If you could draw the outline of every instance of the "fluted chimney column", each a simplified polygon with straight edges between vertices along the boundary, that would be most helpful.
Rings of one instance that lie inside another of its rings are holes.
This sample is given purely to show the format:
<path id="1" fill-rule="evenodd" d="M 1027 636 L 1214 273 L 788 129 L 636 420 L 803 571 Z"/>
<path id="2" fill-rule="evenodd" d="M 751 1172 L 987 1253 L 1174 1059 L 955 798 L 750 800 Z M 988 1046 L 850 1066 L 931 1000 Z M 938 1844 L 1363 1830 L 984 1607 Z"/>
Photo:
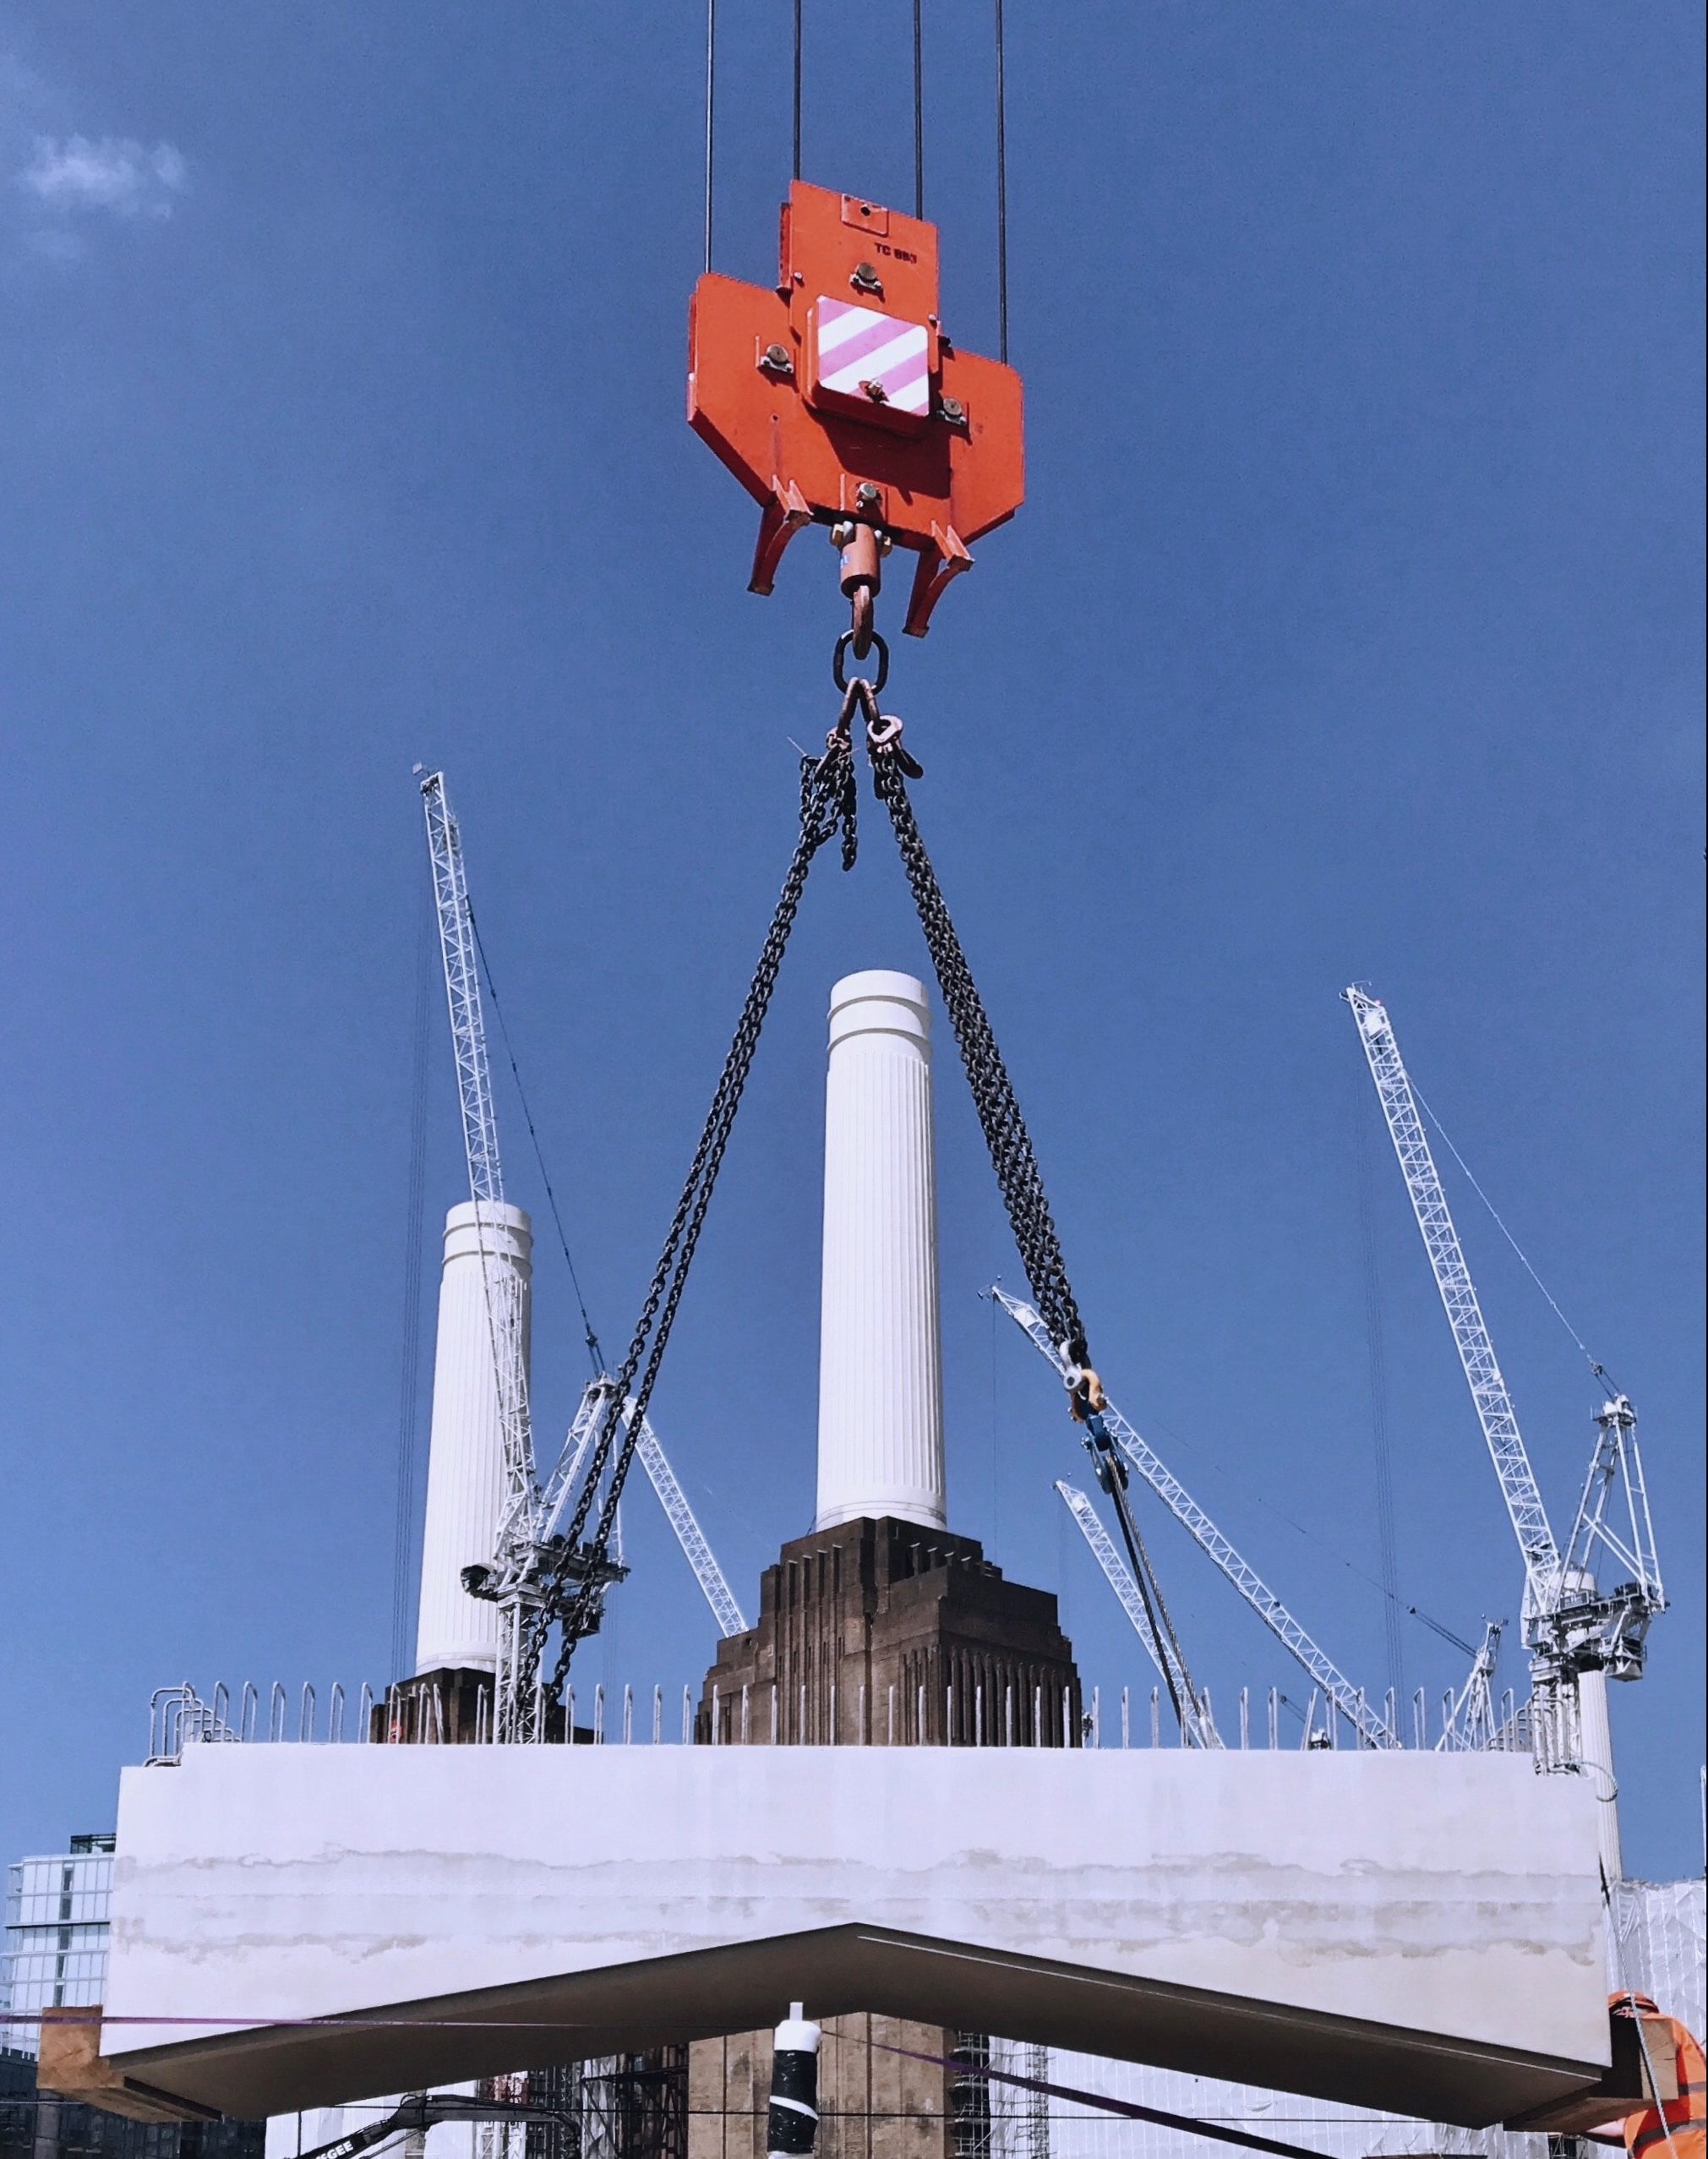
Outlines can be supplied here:
<path id="1" fill-rule="evenodd" d="M 463 1566 L 492 1563 L 504 1492 L 503 1437 L 476 1206 L 465 1201 L 447 1215 L 439 1304 L 415 1669 L 419 1672 L 445 1667 L 493 1670 L 496 1664 L 499 1615 L 495 1604 L 472 1597 L 461 1584 Z M 486 1236 L 494 1246 L 492 1264 L 518 1275 L 524 1369 L 529 1350 L 532 1232 L 527 1212 L 507 1203 L 482 1202 Z"/>
<path id="2" fill-rule="evenodd" d="M 929 1008 L 924 983 L 907 974 L 871 970 L 844 977 L 832 991 L 826 1115 L 816 1529 L 864 1517 L 892 1516 L 938 1529 L 946 1526 Z"/>

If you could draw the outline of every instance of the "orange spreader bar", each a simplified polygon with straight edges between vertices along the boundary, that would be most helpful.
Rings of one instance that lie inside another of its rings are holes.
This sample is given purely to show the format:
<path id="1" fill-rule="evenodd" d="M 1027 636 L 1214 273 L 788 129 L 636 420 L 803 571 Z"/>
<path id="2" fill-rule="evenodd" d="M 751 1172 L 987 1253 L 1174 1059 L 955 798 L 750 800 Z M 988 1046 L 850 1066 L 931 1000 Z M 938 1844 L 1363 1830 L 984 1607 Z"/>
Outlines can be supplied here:
<path id="1" fill-rule="evenodd" d="M 904 628 L 921 637 L 946 584 L 972 564 L 969 544 L 1013 516 L 1023 499 L 1023 392 L 1019 374 L 1004 364 L 955 348 L 940 323 L 937 227 L 872 202 L 796 182 L 782 211 L 779 281 L 770 289 L 710 273 L 697 281 L 690 320 L 689 422 L 762 506 L 750 590 L 768 594 L 787 542 L 806 522 L 867 524 L 919 555 Z"/>

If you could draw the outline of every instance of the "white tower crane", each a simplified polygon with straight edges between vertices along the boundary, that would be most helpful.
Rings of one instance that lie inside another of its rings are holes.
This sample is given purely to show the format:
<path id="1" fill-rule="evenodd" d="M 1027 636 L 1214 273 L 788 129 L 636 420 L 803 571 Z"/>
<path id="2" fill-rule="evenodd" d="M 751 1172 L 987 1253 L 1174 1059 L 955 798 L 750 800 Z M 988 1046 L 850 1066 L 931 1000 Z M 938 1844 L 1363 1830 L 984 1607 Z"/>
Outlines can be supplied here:
<path id="1" fill-rule="evenodd" d="M 483 1285 L 495 1376 L 505 1485 L 492 1560 L 463 1569 L 464 1588 L 499 1605 L 494 1737 L 503 1740 L 543 1737 L 543 1705 L 528 1641 L 540 1638 L 524 1622 L 547 1602 L 543 1584 L 554 1579 L 558 1600 L 575 1593 L 585 1571 L 556 1566 L 562 1547 L 557 1526 L 613 1383 L 603 1374 L 588 1385 L 553 1471 L 542 1484 L 535 1466 L 519 1276 L 501 1260 L 498 1232 L 505 1194 L 479 976 L 478 956 L 457 821 L 449 802 L 442 772 L 423 776 L 421 784 L 457 1081 L 469 1189 L 479 1237 Z M 637 1450 L 677 1539 L 724 1635 L 744 1631 L 745 1623 L 650 1423 Z M 621 1570 L 606 1564 L 601 1570 L 601 1587 L 619 1577 Z"/>
<path id="2" fill-rule="evenodd" d="M 1369 1704 L 1363 1691 L 1355 1687 L 1241 1555 L 1127 1420 L 1111 1402 L 1105 1407 L 1104 1419 L 1126 1459 L 1143 1476 L 1219 1569 L 1263 1621 L 1358 1734 L 1362 1744 L 1391 1749 L 1401 1745 L 1398 1735 Z M 1069 1369 L 1066 1359 L 1035 1308 L 997 1287 L 990 1293 L 1061 1375 Z"/>
<path id="3" fill-rule="evenodd" d="M 747 1623 L 648 1418 L 644 1420 L 636 1451 L 724 1638 L 747 1631 Z M 608 1374 L 601 1373 L 587 1384 L 555 1468 L 543 1486 L 538 1513 L 539 1542 L 555 1536 L 559 1517 L 576 1481 L 587 1451 L 597 1429 L 599 1414 L 615 1384 Z M 625 1409 L 625 1427 L 632 1422 L 632 1397 Z"/>
<path id="4" fill-rule="evenodd" d="M 1388 1013 L 1381 1002 L 1355 985 L 1345 992 L 1525 1567 L 1522 1631 L 1532 1659 L 1534 1741 L 1539 1766 L 1552 1769 L 1596 1768 L 1605 1774 L 1608 1802 L 1614 1795 L 1605 1692 L 1607 1679 L 1635 1680 L 1643 1671 L 1647 1626 L 1666 1604 L 1631 1404 L 1617 1394 L 1596 1414 L 1597 1440 L 1566 1550 L 1557 1543 L 1488 1331 Z M 1603 1857 L 1612 1878 L 1620 1874 L 1617 1817 L 1611 1802 L 1603 1810 Z M 1600 1560 L 1611 1560 L 1622 1577 L 1608 1593 L 1599 1589 L 1596 1570 Z"/>

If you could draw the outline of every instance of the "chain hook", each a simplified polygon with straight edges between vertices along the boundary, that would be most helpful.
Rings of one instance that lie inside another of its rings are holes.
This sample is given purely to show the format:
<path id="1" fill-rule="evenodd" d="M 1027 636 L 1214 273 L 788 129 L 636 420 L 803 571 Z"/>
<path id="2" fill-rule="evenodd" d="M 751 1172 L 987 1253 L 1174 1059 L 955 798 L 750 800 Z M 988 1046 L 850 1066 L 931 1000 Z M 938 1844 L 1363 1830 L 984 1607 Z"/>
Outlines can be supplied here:
<path id="1" fill-rule="evenodd" d="M 875 701 L 868 714 L 867 746 L 873 763 L 875 787 L 877 784 L 877 776 L 886 764 L 893 762 L 909 779 L 923 778 L 924 768 L 901 743 L 904 724 L 898 715 L 877 713 Z"/>
<path id="2" fill-rule="evenodd" d="M 851 596 L 851 614 L 853 648 L 856 659 L 864 659 L 870 652 L 872 640 L 876 633 L 874 626 L 875 601 L 873 587 L 870 583 L 861 582 L 856 586 Z"/>

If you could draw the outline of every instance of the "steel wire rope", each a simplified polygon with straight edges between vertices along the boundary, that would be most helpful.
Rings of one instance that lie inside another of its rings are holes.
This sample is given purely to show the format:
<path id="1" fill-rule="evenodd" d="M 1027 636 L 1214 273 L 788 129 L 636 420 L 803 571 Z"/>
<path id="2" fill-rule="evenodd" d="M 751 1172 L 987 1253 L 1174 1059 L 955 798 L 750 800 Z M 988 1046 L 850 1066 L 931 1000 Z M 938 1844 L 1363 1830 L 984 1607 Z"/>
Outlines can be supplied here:
<path id="1" fill-rule="evenodd" d="M 1006 112 L 1006 42 L 1003 0 L 995 0 L 996 125 L 997 206 L 999 349 L 999 358 L 1006 365 L 1009 356 L 1009 333 Z"/>
<path id="2" fill-rule="evenodd" d="M 560 1590 L 576 1558 L 587 1561 L 572 1601 L 561 1615 L 562 1636 L 548 1693 L 557 1699 L 600 1594 L 599 1571 L 609 1545 L 624 1485 L 645 1424 L 647 1407 L 681 1298 L 812 861 L 821 846 L 839 829 L 843 834 L 843 866 L 852 866 L 853 752 L 845 736 L 835 737 L 821 759 L 802 761 L 799 834 L 699 1140 L 627 1353 L 599 1421 L 590 1461 L 548 1590 Z M 549 1595 L 530 1626 L 529 1655 L 538 1654 L 553 1607 Z M 605 1494 L 590 1545 L 583 1554 L 581 1540 L 603 1479 Z"/>
<path id="3" fill-rule="evenodd" d="M 1450 1137 L 1413 1080 L 1411 1090 L 1422 1111 L 1541 1293 L 1589 1365 L 1593 1376 L 1617 1390 L 1617 1384 L 1602 1363 L 1596 1358 L 1558 1304 L 1464 1159 Z"/>
<path id="4" fill-rule="evenodd" d="M 924 146 L 922 0 L 913 0 L 913 64 L 914 216 L 924 219 Z"/>
<path id="5" fill-rule="evenodd" d="M 1162 1675 L 1177 1722 L 1185 1732 L 1187 1725 L 1186 1701 L 1191 1702 L 1195 1720 L 1202 1716 L 1202 1705 L 1185 1662 L 1183 1653 L 1136 1518 L 1123 1489 L 1108 1490 L 1132 1562 L 1131 1571 L 1140 1595 L 1154 1639 L 1162 1652 Z M 1117 1464 L 1111 1473 L 1120 1476 Z"/>
<path id="6" fill-rule="evenodd" d="M 704 214 L 704 270 L 709 275 L 712 267 L 715 94 L 716 0 L 707 0 L 705 86 Z"/>
<path id="7" fill-rule="evenodd" d="M 1009 2085 L 1129 2119 L 1179 2130 L 1246 2150 L 1280 2156 L 1278 2159 L 1327 2159 L 1327 2154 L 1236 2127 L 1218 2118 L 1181 2114 L 1131 2100 L 1034 2078 L 970 2060 L 963 2054 L 937 2056 L 875 2039 L 861 2040 L 851 2035 L 827 2032 L 823 2036 L 835 2042 L 890 2053 L 959 2071 L 963 2076 Z"/>
<path id="8" fill-rule="evenodd" d="M 521 1107 L 560 1249 L 566 1265 L 584 1330 L 584 1339 L 595 1376 L 603 1369 L 603 1353 L 587 1308 L 532 1110 L 472 903 L 468 903 L 467 916 L 479 965 Z"/>
<path id="9" fill-rule="evenodd" d="M 406 1240 L 401 1329 L 392 1581 L 391 1666 L 394 1678 L 403 1674 L 407 1656 L 419 1402 L 421 1316 L 431 1017 L 435 985 L 435 927 L 430 913 L 423 908 L 419 921 L 412 1044 L 412 1075 L 406 1207 Z"/>
<path id="10" fill-rule="evenodd" d="M 792 177 L 797 181 L 800 180 L 802 167 L 803 0 L 794 0 L 793 16 L 793 139 Z"/>

